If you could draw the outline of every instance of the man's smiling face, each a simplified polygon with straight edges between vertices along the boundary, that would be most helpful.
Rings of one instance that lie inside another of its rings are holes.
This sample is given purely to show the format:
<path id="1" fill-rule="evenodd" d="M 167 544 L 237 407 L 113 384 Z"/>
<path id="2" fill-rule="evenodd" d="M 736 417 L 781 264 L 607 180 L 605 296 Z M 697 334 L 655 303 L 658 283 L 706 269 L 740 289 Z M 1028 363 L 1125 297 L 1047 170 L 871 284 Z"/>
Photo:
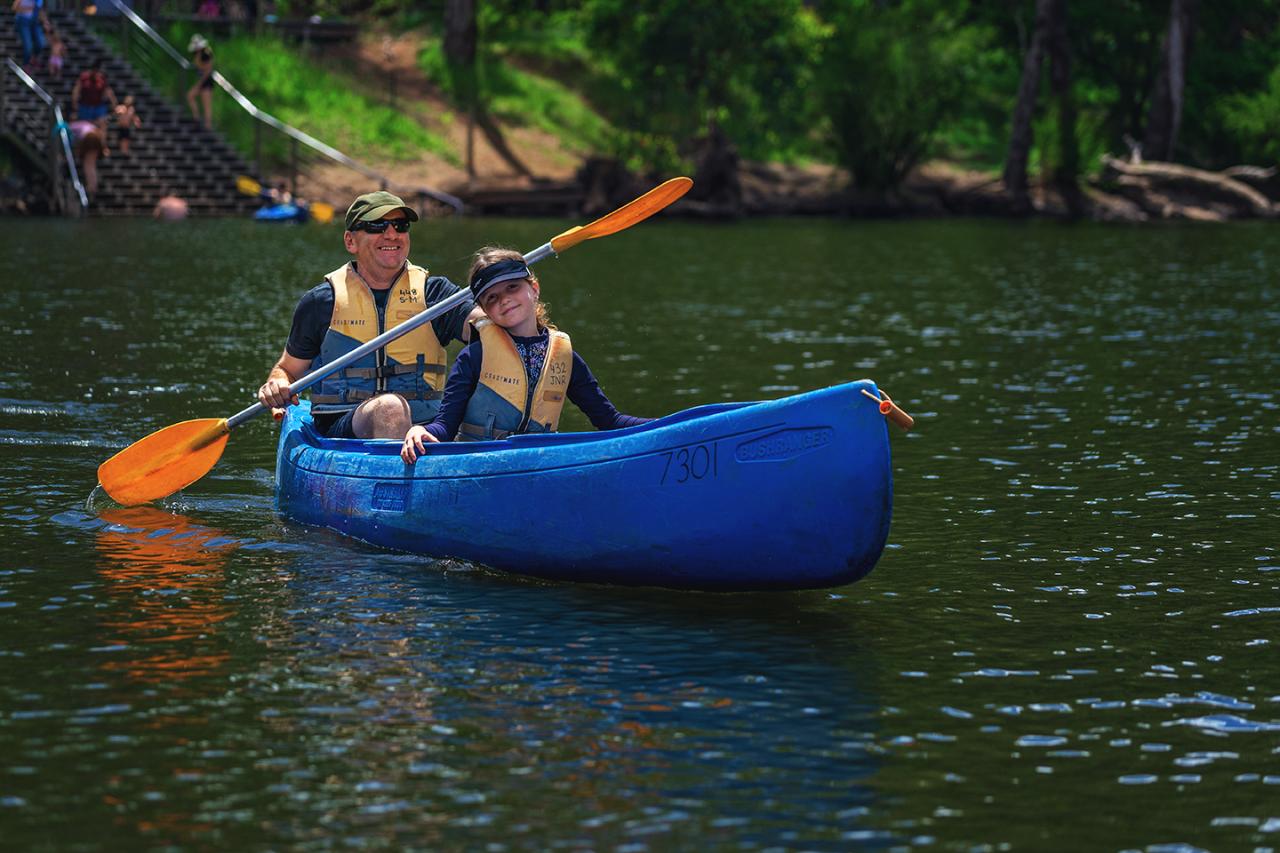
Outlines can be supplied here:
<path id="1" fill-rule="evenodd" d="M 410 232 L 400 233 L 393 227 L 387 227 L 380 235 L 363 230 L 345 232 L 344 239 L 347 250 L 356 256 L 357 268 L 368 278 L 381 283 L 385 281 L 388 286 L 404 265 L 410 249 Z M 381 218 L 390 221 L 404 220 L 407 216 L 403 210 L 393 210 Z"/>

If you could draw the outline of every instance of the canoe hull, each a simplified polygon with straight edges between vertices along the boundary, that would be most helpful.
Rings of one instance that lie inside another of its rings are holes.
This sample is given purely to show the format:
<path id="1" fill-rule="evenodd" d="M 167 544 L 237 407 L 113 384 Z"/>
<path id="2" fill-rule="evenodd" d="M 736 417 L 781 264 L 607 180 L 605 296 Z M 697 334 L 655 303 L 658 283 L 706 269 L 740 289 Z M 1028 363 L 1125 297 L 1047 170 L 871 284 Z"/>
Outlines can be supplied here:
<path id="1" fill-rule="evenodd" d="M 325 440 L 314 435 L 306 406 L 291 407 L 282 428 L 277 467 L 277 504 L 283 514 L 300 522 L 327 527 L 380 547 L 480 563 L 500 569 L 549 579 L 716 590 L 830 587 L 850 583 L 869 573 L 884 548 L 891 514 L 892 492 L 887 430 L 875 403 L 860 392 L 876 390 L 870 382 L 856 382 L 765 403 L 701 406 L 640 427 L 610 432 L 515 437 L 509 441 L 436 445 L 412 467 L 398 459 L 399 442 Z"/>

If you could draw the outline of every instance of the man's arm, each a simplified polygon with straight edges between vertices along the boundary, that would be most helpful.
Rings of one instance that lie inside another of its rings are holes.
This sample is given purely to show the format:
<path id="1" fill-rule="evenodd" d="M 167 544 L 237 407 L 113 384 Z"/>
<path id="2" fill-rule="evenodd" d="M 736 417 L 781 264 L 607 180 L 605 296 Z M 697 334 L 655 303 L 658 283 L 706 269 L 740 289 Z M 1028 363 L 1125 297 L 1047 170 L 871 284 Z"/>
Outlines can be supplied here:
<path id="1" fill-rule="evenodd" d="M 445 345 L 454 340 L 460 340 L 466 343 L 470 342 L 470 325 L 485 316 L 481 310 L 469 302 L 465 301 L 445 314 L 432 321 L 432 327 L 440 343 Z M 459 287 L 443 276 L 431 276 L 426 283 L 425 302 L 429 307 L 466 289 Z"/>
<path id="2" fill-rule="evenodd" d="M 460 336 L 461 341 L 465 343 L 469 343 L 471 339 L 471 330 L 474 324 L 486 318 L 484 311 L 477 305 L 472 310 L 469 314 L 461 331 Z"/>
<path id="3" fill-rule="evenodd" d="M 298 358 L 289 354 L 286 349 L 270 371 L 266 381 L 259 390 L 258 399 L 265 406 L 272 408 L 282 408 L 288 405 L 297 404 L 298 396 L 290 391 L 290 384 L 305 375 L 312 361 Z"/>
<path id="4" fill-rule="evenodd" d="M 71 96 L 71 112 L 73 120 L 74 120 L 81 91 L 81 82 L 78 77 L 76 81 L 73 85 Z"/>
<path id="5" fill-rule="evenodd" d="M 313 288 L 303 295 L 295 309 L 288 339 L 280 357 L 270 370 L 266 381 L 259 391 L 259 399 L 264 405 L 275 408 L 297 403 L 298 395 L 291 392 L 290 385 L 310 371 L 314 358 L 318 356 L 332 316 L 332 290 L 326 283 Z"/>

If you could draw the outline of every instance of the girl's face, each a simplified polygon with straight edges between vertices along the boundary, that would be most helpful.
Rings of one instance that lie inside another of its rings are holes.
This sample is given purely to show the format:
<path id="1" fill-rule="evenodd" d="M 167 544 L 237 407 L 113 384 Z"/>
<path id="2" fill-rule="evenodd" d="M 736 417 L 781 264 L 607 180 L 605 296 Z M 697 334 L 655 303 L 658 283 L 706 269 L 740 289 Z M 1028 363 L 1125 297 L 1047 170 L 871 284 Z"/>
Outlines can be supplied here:
<path id="1" fill-rule="evenodd" d="M 526 278 L 499 282 L 484 292 L 480 298 L 480 307 L 493 322 L 515 335 L 527 337 L 537 334 L 536 308 L 539 295 L 538 283 Z"/>

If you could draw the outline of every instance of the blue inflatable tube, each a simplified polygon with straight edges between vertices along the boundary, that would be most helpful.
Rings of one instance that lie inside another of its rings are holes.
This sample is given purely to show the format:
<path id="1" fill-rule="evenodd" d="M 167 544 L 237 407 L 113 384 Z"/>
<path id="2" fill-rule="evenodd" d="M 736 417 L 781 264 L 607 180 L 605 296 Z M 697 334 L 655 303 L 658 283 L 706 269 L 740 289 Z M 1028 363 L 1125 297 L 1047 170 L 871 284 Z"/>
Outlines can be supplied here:
<path id="1" fill-rule="evenodd" d="M 261 208 L 254 213 L 253 217 L 256 221 L 267 222 L 306 222 L 309 218 L 307 210 L 294 204 L 278 204 Z"/>

